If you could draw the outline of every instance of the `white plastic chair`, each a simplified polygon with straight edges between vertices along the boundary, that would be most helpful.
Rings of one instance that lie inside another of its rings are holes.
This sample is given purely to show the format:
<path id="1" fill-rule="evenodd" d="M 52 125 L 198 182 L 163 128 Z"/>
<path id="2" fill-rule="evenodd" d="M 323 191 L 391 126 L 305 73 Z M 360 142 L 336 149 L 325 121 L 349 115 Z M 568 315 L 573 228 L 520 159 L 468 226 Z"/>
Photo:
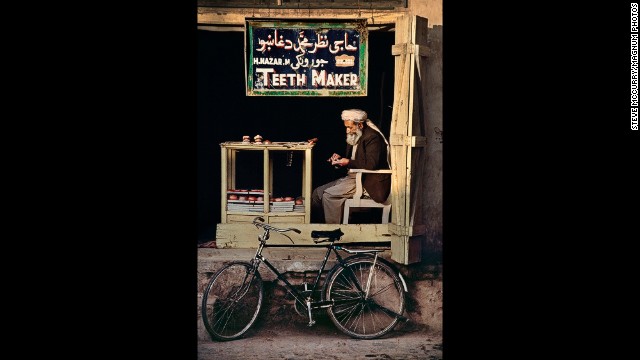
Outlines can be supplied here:
<path id="1" fill-rule="evenodd" d="M 343 220 L 342 223 L 345 224 L 349 223 L 350 210 L 353 208 L 383 208 L 381 223 L 386 224 L 390 222 L 391 200 L 391 194 L 384 203 L 379 203 L 368 197 L 363 197 L 364 193 L 364 189 L 362 185 L 362 173 L 392 174 L 392 170 L 377 170 L 355 169 L 349 169 L 349 173 L 356 173 L 356 191 L 352 198 L 346 200 L 344 204 Z"/>

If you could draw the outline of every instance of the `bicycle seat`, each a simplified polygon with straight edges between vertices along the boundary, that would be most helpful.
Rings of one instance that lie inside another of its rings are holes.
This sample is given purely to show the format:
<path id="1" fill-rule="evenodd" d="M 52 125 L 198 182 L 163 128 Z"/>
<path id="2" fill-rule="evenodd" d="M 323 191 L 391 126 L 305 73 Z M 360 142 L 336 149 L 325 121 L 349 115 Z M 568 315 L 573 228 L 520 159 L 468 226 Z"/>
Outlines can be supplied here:
<path id="1" fill-rule="evenodd" d="M 312 238 L 327 238 L 331 240 L 338 240 L 345 234 L 341 231 L 342 230 L 338 228 L 338 229 L 327 231 L 312 230 L 311 235 Z"/>

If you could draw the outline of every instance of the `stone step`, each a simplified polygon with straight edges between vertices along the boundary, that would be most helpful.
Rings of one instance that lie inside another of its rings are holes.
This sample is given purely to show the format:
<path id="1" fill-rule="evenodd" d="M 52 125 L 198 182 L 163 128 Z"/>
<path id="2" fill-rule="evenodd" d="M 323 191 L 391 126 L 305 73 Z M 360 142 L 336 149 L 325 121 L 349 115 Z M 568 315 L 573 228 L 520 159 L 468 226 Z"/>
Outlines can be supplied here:
<path id="1" fill-rule="evenodd" d="M 281 273 L 287 272 L 304 274 L 305 273 L 317 273 L 321 266 L 326 253 L 326 248 L 316 248 L 312 247 L 304 248 L 286 248 L 265 248 L 262 253 L 265 258 Z M 204 275 L 208 278 L 218 269 L 225 264 L 232 261 L 250 261 L 255 254 L 256 249 L 226 249 L 198 248 L 198 273 Z M 271 281 L 275 279 L 275 275 L 268 268 L 263 263 L 259 269 L 264 281 Z M 332 253 L 329 257 L 325 266 L 325 271 L 331 270 L 336 261 L 335 255 Z M 383 257 L 389 258 L 391 254 L 386 251 L 381 253 Z M 340 253 L 343 258 L 350 255 L 346 253 Z"/>

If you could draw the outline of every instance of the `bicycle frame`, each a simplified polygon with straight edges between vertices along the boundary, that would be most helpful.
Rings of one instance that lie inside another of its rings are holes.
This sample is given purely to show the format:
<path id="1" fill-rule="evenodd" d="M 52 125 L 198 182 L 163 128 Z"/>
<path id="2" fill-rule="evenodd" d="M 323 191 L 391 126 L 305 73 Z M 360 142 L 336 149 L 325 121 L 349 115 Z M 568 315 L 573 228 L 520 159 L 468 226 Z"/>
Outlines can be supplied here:
<path id="1" fill-rule="evenodd" d="M 340 229 L 330 230 L 311 230 L 311 237 L 315 244 L 297 244 L 285 233 L 291 231 L 301 235 L 301 230 L 294 228 L 280 228 L 267 224 L 260 216 L 253 219 L 253 225 L 263 230 L 258 236 L 259 246 L 250 261 L 234 261 L 224 265 L 213 274 L 204 290 L 201 305 L 202 319 L 207 330 L 216 340 L 231 340 L 239 338 L 249 330 L 259 314 L 264 294 L 263 281 L 259 269 L 261 263 L 265 263 L 267 268 L 281 283 L 294 300 L 294 309 L 299 314 L 309 318 L 309 327 L 315 324 L 314 317 L 321 313 L 313 310 L 325 309 L 329 318 L 343 333 L 358 339 L 374 339 L 388 334 L 399 321 L 409 321 L 404 315 L 407 285 L 398 268 L 380 254 L 384 249 L 362 247 L 368 244 L 364 242 L 335 244 L 345 235 Z M 263 254 L 264 249 L 272 247 L 315 247 L 322 252 L 321 247 L 326 250 L 320 265 L 304 271 L 303 287 L 289 276 L 291 272 L 283 268 L 281 273 Z M 271 231 L 275 231 L 288 238 L 292 244 L 267 244 Z M 331 252 L 335 254 L 335 264 L 326 269 Z M 340 254 L 339 249 L 350 255 Z M 351 245 L 361 247 L 354 250 Z"/>
<path id="2" fill-rule="evenodd" d="M 324 302 L 320 301 L 313 301 L 311 297 L 317 289 L 324 270 L 332 250 L 335 254 L 338 262 L 343 263 L 343 260 L 337 251 L 334 241 L 326 245 L 322 245 L 318 246 L 314 245 L 269 245 L 261 240 L 255 256 L 254 257 L 254 271 L 258 271 L 259 263 L 264 263 L 271 272 L 275 275 L 278 280 L 282 281 L 285 287 L 297 301 L 304 304 L 310 314 L 312 309 L 325 308 L 333 305 L 333 301 Z M 297 290 L 295 286 L 290 283 L 283 274 L 276 269 L 262 254 L 263 248 L 269 248 L 271 247 L 323 247 L 327 249 L 320 267 L 314 280 L 311 289 L 304 289 L 310 292 L 307 298 Z M 310 324 L 314 323 L 310 315 Z"/>
<path id="3" fill-rule="evenodd" d="M 269 239 L 269 229 L 264 229 L 263 235 L 257 236 L 260 244 L 252 261 L 252 273 L 258 270 L 260 263 L 264 263 L 267 267 L 284 285 L 295 300 L 305 305 L 309 318 L 309 326 L 315 324 L 311 311 L 317 309 L 327 308 L 341 303 L 341 301 L 332 300 L 324 301 L 314 301 L 312 297 L 318 287 L 321 277 L 331 253 L 333 251 L 340 266 L 347 268 L 346 264 L 338 252 L 338 250 L 342 250 L 352 254 L 373 254 L 374 258 L 374 268 L 378 258 L 378 253 L 382 250 L 348 250 L 339 245 L 334 244 L 337 239 L 332 239 L 328 245 L 270 245 L 265 242 Z M 304 289 L 310 293 L 307 297 L 299 292 L 262 254 L 263 249 L 271 247 L 323 247 L 327 249 L 321 265 L 310 290 Z M 353 282 L 358 290 L 365 293 L 365 301 L 368 297 L 371 280 L 374 272 L 370 272 L 364 290 L 359 282 L 354 275 Z M 405 291 L 407 290 L 406 284 L 400 273 L 399 275 Z M 394 313 L 387 309 L 382 309 L 392 313 L 392 315 L 405 319 L 402 315 Z"/>

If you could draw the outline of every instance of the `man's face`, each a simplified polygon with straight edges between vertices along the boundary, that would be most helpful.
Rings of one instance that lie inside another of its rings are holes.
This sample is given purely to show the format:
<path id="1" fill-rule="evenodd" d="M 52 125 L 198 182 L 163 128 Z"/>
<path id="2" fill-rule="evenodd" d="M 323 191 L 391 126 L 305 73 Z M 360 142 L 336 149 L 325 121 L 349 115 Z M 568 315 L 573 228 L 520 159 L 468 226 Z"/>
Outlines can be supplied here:
<path id="1" fill-rule="evenodd" d="M 344 123 L 346 130 L 346 142 L 350 145 L 355 145 L 359 139 L 362 134 L 362 124 L 360 123 L 356 123 L 352 121 L 348 120 L 345 120 Z"/>
<path id="2" fill-rule="evenodd" d="M 353 134 L 357 134 L 357 130 L 361 129 L 360 128 L 358 124 L 353 121 L 349 120 L 345 120 L 344 123 L 344 125 L 346 129 L 346 134 L 349 135 Z"/>

